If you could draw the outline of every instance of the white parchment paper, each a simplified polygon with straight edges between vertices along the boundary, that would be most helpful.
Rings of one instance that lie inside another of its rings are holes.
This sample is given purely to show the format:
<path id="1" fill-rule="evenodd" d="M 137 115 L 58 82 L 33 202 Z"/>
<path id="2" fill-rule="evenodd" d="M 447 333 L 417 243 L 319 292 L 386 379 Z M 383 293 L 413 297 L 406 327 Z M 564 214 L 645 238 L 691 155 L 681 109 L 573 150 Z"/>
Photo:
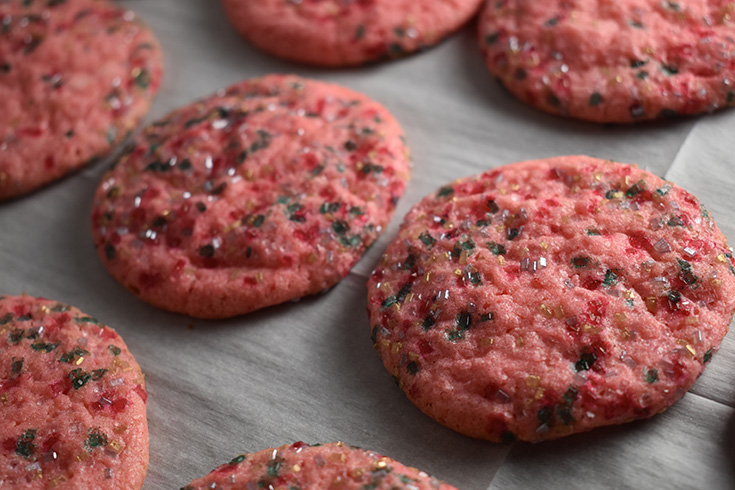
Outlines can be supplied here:
<path id="1" fill-rule="evenodd" d="M 385 104 L 405 127 L 415 160 L 412 180 L 388 231 L 347 278 L 328 293 L 223 322 L 207 322 L 159 311 L 141 302 L 110 278 L 94 252 L 89 222 L 92 194 L 107 163 L 93 167 L 32 195 L 0 206 L 0 291 L 9 294 L 27 293 L 71 303 L 120 331 L 148 377 L 151 460 L 145 489 L 179 488 L 236 455 L 300 440 L 312 443 L 340 440 L 384 453 L 433 474 L 462 490 L 558 488 L 682 488 L 735 489 L 735 342 L 731 334 L 701 380 L 679 404 L 653 419 L 545 443 L 502 445 L 465 438 L 437 424 L 412 406 L 384 369 L 371 344 L 366 309 L 366 278 L 408 209 L 428 193 L 451 180 L 515 161 L 568 154 L 584 154 L 638 164 L 679 184 L 702 198 L 729 239 L 735 239 L 734 110 L 704 117 L 633 126 L 602 126 L 552 117 L 525 106 L 507 94 L 485 70 L 471 26 L 438 47 L 400 61 L 346 70 L 320 70 L 279 61 L 256 51 L 233 33 L 216 0 L 121 0 L 122 4 L 138 12 L 153 28 L 163 43 L 166 60 L 166 78 L 149 120 L 242 79 L 274 72 L 290 72 L 340 83 L 365 93 Z"/>

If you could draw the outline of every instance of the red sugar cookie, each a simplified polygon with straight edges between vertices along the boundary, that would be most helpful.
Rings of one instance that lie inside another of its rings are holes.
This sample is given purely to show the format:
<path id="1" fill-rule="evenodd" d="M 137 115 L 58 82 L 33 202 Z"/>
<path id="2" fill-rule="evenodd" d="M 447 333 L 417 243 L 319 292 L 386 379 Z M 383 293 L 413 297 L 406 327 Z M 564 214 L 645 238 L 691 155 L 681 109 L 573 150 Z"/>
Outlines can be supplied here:
<path id="1" fill-rule="evenodd" d="M 0 487 L 37 489 L 54 488 L 83 488 L 138 489 L 142 487 L 148 467 L 148 433 L 146 417 L 147 394 L 140 367 L 116 332 L 76 309 L 53 301 L 24 296 L 0 298 Z"/>
<path id="2" fill-rule="evenodd" d="M 0 200 L 16 197 L 49 183 L 95 160 L 106 156 L 138 123 L 146 113 L 160 83 L 162 59 L 159 46 L 151 31 L 138 20 L 134 13 L 103 0 L 26 0 L 0 1 L 0 132 Z"/>
<path id="3" fill-rule="evenodd" d="M 289 76 L 273 75 L 237 84 L 209 98 L 175 111 L 147 127 L 136 140 L 135 145 L 103 179 L 95 197 L 92 217 L 94 238 L 100 257 L 114 277 L 143 300 L 159 307 L 197 317 L 225 318 L 328 289 L 344 277 L 388 223 L 409 176 L 409 159 L 401 128 L 387 110 L 365 96 L 336 85 Z"/>
<path id="4" fill-rule="evenodd" d="M 579 156 L 524 162 L 499 168 L 446 185 L 412 209 L 369 281 L 369 311 L 375 346 L 387 368 L 414 404 L 439 422 L 466 435 L 493 440 L 542 440 L 652 416 L 670 406 L 687 392 L 721 344 L 735 309 L 735 271 L 732 253 L 707 210 L 689 193 L 637 167 Z"/>

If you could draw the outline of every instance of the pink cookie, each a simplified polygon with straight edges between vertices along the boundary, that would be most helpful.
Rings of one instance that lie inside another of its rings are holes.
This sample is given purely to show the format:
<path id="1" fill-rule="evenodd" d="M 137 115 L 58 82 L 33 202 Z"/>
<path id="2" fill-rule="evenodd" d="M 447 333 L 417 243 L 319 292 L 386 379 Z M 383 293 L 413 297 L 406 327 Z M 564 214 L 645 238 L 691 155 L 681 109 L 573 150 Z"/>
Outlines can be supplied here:
<path id="1" fill-rule="evenodd" d="M 258 0 L 223 0 L 223 5 L 231 22 L 240 34 L 262 50 L 288 60 L 323 66 L 346 66 L 402 56 L 435 44 L 461 27 L 477 12 L 482 0 L 436 0 L 428 1 L 402 0 Z"/>
<path id="2" fill-rule="evenodd" d="M 11 0 L 0 3 L 0 138 L 0 200 L 19 196 L 58 179 L 66 174 L 108 154 L 144 116 L 159 85 L 162 61 L 159 45 L 151 32 L 129 11 L 102 0 Z"/>
<path id="3" fill-rule="evenodd" d="M 158 307 L 202 318 L 229 317 L 325 290 L 343 278 L 387 224 L 409 177 L 409 157 L 400 126 L 382 106 L 362 95 L 335 85 L 289 76 L 273 75 L 237 84 L 209 98 L 176 111 L 147 127 L 116 167 L 105 175 L 95 197 L 92 217 L 94 238 L 100 257 L 112 274 L 134 294 Z"/>
<path id="4" fill-rule="evenodd" d="M 0 453 L 0 487 L 33 489 L 58 488 L 137 489 L 142 487 L 148 467 L 148 433 L 146 417 L 147 395 L 140 367 L 116 332 L 76 309 L 53 301 L 23 296 L 0 298 Z"/>
<path id="5" fill-rule="evenodd" d="M 326 489 L 357 490 L 456 490 L 421 471 L 408 467 L 377 453 L 339 443 L 311 446 L 302 442 L 286 445 L 276 449 L 268 449 L 255 453 L 240 455 L 227 464 L 222 465 L 203 478 L 194 481 L 182 490 L 269 488 L 280 489 L 322 490 Z"/>
<path id="6" fill-rule="evenodd" d="M 522 0 L 488 0 L 480 21 L 480 42 L 488 69 L 519 99 L 546 112 L 597 122 L 627 123 L 666 117 L 710 112 L 735 103 L 735 24 L 731 21 L 735 11 L 731 0 L 713 0 L 690 2 L 651 0 L 597 0 L 547 3 Z"/>
<path id="7" fill-rule="evenodd" d="M 735 271 L 732 253 L 707 210 L 691 194 L 637 167 L 580 156 L 525 162 L 499 168 L 443 187 L 413 208 L 369 281 L 369 311 L 375 345 L 388 371 L 395 376 L 411 401 L 435 420 L 466 435 L 496 441 L 549 439 L 654 415 L 677 402 L 693 384 L 720 345 L 735 310 Z"/>

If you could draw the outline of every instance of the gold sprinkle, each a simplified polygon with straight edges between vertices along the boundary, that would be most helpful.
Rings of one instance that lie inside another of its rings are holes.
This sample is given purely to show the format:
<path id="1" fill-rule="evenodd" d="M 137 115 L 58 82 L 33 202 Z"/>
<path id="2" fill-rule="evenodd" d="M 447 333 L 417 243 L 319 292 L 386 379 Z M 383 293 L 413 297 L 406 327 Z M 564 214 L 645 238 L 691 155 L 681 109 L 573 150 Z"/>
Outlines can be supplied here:
<path id="1" fill-rule="evenodd" d="M 686 318 L 685 324 L 686 322 L 686 325 L 690 325 L 694 326 L 699 325 L 699 319 L 698 315 L 691 315 Z"/>
<path id="2" fill-rule="evenodd" d="M 623 297 L 626 299 L 631 300 L 629 299 L 634 299 L 634 291 L 632 290 L 625 290 L 623 293 Z"/>
<path id="3" fill-rule="evenodd" d="M 142 70 L 140 67 L 136 67 L 131 70 L 131 76 L 134 78 L 136 78 L 141 74 Z"/>
<path id="4" fill-rule="evenodd" d="M 262 283 L 263 281 L 263 274 L 262 272 L 258 272 L 257 274 L 256 272 L 256 279 L 257 283 Z"/>
<path id="5" fill-rule="evenodd" d="M 465 265 L 467 262 L 467 258 L 468 256 L 467 251 L 463 250 L 462 251 L 460 255 L 459 262 L 461 265 Z"/>
<path id="6" fill-rule="evenodd" d="M 710 278 L 710 284 L 714 287 L 719 288 L 722 284 L 722 280 L 716 278 L 712 278 L 711 280 Z"/>
<path id="7" fill-rule="evenodd" d="M 506 261 L 504 257 L 502 256 L 498 256 L 498 261 L 501 266 L 504 266 L 506 263 Z"/>
<path id="8" fill-rule="evenodd" d="M 313 264 L 317 261 L 318 257 L 317 254 L 313 253 L 309 255 L 307 260 L 309 264 Z"/>
<path id="9" fill-rule="evenodd" d="M 540 377 L 536 375 L 530 375 L 526 378 L 525 382 L 528 387 L 535 388 L 539 386 L 540 381 Z"/>
<path id="10" fill-rule="evenodd" d="M 654 314 L 658 311 L 658 307 L 657 300 L 655 297 L 647 297 L 646 300 L 646 306 L 650 313 Z"/>
<path id="11" fill-rule="evenodd" d="M 8 401 L 8 397 L 6 393 L 2 393 L 1 395 L 0 393 L 0 402 L 4 403 Z"/>
<path id="12" fill-rule="evenodd" d="M 427 272 L 424 279 L 426 283 L 430 282 L 431 275 L 431 271 L 430 271 L 428 272 Z"/>
<path id="13" fill-rule="evenodd" d="M 79 365 L 83 363 L 84 361 L 84 356 L 80 357 L 75 361 L 75 365 Z"/>
<path id="14" fill-rule="evenodd" d="M 88 453 L 84 452 L 83 452 L 76 455 L 76 459 L 79 461 L 85 461 L 89 459 L 90 457 Z"/>
<path id="15" fill-rule="evenodd" d="M 560 319 L 564 318 L 565 316 L 564 310 L 562 305 L 561 305 L 554 307 L 554 314 L 555 318 Z"/>
<path id="16" fill-rule="evenodd" d="M 454 272 L 454 274 L 458 276 L 462 276 L 462 273 L 461 269 L 455 269 Z"/>
<path id="17" fill-rule="evenodd" d="M 415 352 L 409 352 L 408 356 L 411 361 L 415 361 L 419 359 L 419 355 Z"/>
<path id="18" fill-rule="evenodd" d="M 123 447 L 121 443 L 113 440 L 108 443 L 108 445 L 114 452 L 119 453 L 122 451 Z"/>
<path id="19" fill-rule="evenodd" d="M 49 482 L 52 487 L 56 487 L 62 483 L 67 481 L 67 478 L 63 475 L 59 475 L 59 476 L 52 478 Z"/>
<path id="20" fill-rule="evenodd" d="M 523 337 L 521 336 L 517 336 L 515 340 L 517 348 L 518 347 L 522 347 L 525 343 L 525 341 Z"/>
<path id="21" fill-rule="evenodd" d="M 302 469 L 301 468 L 298 464 L 294 464 L 292 468 L 294 472 L 298 472 Z"/>
<path id="22" fill-rule="evenodd" d="M 541 245 L 539 246 L 545 250 L 548 250 L 549 246 L 547 242 L 545 241 L 541 241 L 539 245 Z"/>
<path id="23" fill-rule="evenodd" d="M 619 330 L 621 336 L 623 340 L 627 341 L 631 339 L 631 335 L 630 331 L 626 328 L 624 328 Z"/>
<path id="24" fill-rule="evenodd" d="M 696 352 L 692 347 L 691 345 L 687 344 L 685 347 L 686 349 L 693 357 L 696 356 Z"/>
<path id="25" fill-rule="evenodd" d="M 375 463 L 375 467 L 379 469 L 382 469 L 386 467 L 387 466 L 387 462 L 383 459 L 381 459 L 381 460 Z"/>
<path id="26" fill-rule="evenodd" d="M 525 407 L 526 409 L 530 409 L 534 402 L 534 399 L 530 398 L 529 398 L 525 400 Z"/>
<path id="27" fill-rule="evenodd" d="M 550 319 L 552 318 L 553 314 L 553 312 L 551 308 L 544 304 L 541 304 L 538 308 L 539 310 L 545 318 Z"/>
<path id="28" fill-rule="evenodd" d="M 392 344 L 391 348 L 391 352 L 392 354 L 396 354 L 400 351 L 402 347 L 402 343 L 400 342 L 396 342 Z"/>
<path id="29" fill-rule="evenodd" d="M 516 191 L 520 189 L 520 185 L 519 184 L 515 184 L 511 186 L 511 189 L 514 191 Z"/>
<path id="30" fill-rule="evenodd" d="M 536 392 L 535 396 L 533 397 L 537 400 L 539 400 L 543 398 L 545 390 L 545 388 L 539 387 Z"/>
<path id="31" fill-rule="evenodd" d="M 627 317 L 626 313 L 622 312 L 619 312 L 614 314 L 614 318 L 618 324 L 622 324 L 627 318 Z"/>
<path id="32" fill-rule="evenodd" d="M 599 327 L 594 326 L 590 324 L 585 324 L 583 327 L 584 332 L 587 333 L 594 335 L 598 334 L 601 330 Z"/>
<path id="33" fill-rule="evenodd" d="M 482 338 L 480 342 L 481 347 L 483 347 L 485 348 L 490 346 L 493 345 L 494 341 L 494 339 L 488 338 Z"/>
<path id="34" fill-rule="evenodd" d="M 127 431 L 127 427 L 125 424 L 121 424 L 121 425 L 116 426 L 113 428 L 113 432 L 118 435 L 122 434 Z"/>

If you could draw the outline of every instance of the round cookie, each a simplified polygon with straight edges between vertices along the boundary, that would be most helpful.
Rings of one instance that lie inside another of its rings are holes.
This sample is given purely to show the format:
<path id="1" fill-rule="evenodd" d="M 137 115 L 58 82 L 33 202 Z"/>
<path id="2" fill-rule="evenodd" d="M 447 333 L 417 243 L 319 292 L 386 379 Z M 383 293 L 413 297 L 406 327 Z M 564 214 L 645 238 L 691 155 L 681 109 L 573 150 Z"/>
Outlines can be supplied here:
<path id="1" fill-rule="evenodd" d="M 413 403 L 439 422 L 466 435 L 496 441 L 549 439 L 604 426 L 652 416 L 676 402 L 691 387 L 720 345 L 735 309 L 735 271 L 732 253 L 707 210 L 690 193 L 636 167 L 578 155 L 514 164 L 454 182 L 422 200 L 409 214 L 369 281 L 368 306 L 374 344 L 386 367 Z"/>
<path id="2" fill-rule="evenodd" d="M 550 113 L 598 122 L 627 123 L 677 115 L 688 115 L 711 111 L 735 104 L 735 27 L 731 17 L 735 12 L 730 0 L 710 0 L 697 2 L 596 0 L 585 2 L 535 2 L 520 0 L 487 1 L 480 22 L 480 43 L 488 69 L 517 97 L 528 104 Z"/>
<path id="3" fill-rule="evenodd" d="M 159 85 L 162 61 L 158 43 L 149 29 L 141 24 L 133 12 L 118 7 L 104 0 L 84 0 L 44 1 L 11 0 L 0 3 L 0 115 L 0 201 L 24 194 L 60 178 L 70 172 L 107 155 L 138 123 L 145 114 Z"/>
<path id="4" fill-rule="evenodd" d="M 140 367 L 116 332 L 76 309 L 53 301 L 25 296 L 7 297 L 0 298 L 0 486 L 16 488 L 114 488 L 137 489 L 142 487 L 148 467 L 148 433 L 146 417 L 147 394 Z"/>
<path id="5" fill-rule="evenodd" d="M 401 127 L 381 105 L 356 92 L 331 84 L 291 76 L 273 75 L 236 84 L 209 98 L 177 110 L 145 129 L 129 152 L 103 178 L 95 196 L 92 217 L 94 239 L 100 257 L 114 277 L 142 299 L 158 307 L 202 318 L 225 318 L 322 291 L 340 281 L 387 224 L 409 177 L 409 158 Z"/>
<path id="6" fill-rule="evenodd" d="M 377 453 L 339 443 L 311 446 L 302 442 L 291 445 L 285 445 L 275 449 L 268 449 L 255 453 L 240 455 L 227 464 L 222 465 L 205 477 L 196 480 L 181 490 L 268 488 L 298 488 L 302 490 L 319 490 L 338 487 L 342 490 L 457 490 L 421 471 L 409 467 Z"/>
<path id="7" fill-rule="evenodd" d="M 431 1 L 399 0 L 362 0 L 358 1 L 332 0 L 323 1 L 319 0 L 286 1 L 282 0 L 223 0 L 223 5 L 230 21 L 239 33 L 263 51 L 285 59 L 315 65 L 335 67 L 357 65 L 386 58 L 400 57 L 435 44 L 457 30 L 475 15 L 483 0 L 435 0 Z"/>

